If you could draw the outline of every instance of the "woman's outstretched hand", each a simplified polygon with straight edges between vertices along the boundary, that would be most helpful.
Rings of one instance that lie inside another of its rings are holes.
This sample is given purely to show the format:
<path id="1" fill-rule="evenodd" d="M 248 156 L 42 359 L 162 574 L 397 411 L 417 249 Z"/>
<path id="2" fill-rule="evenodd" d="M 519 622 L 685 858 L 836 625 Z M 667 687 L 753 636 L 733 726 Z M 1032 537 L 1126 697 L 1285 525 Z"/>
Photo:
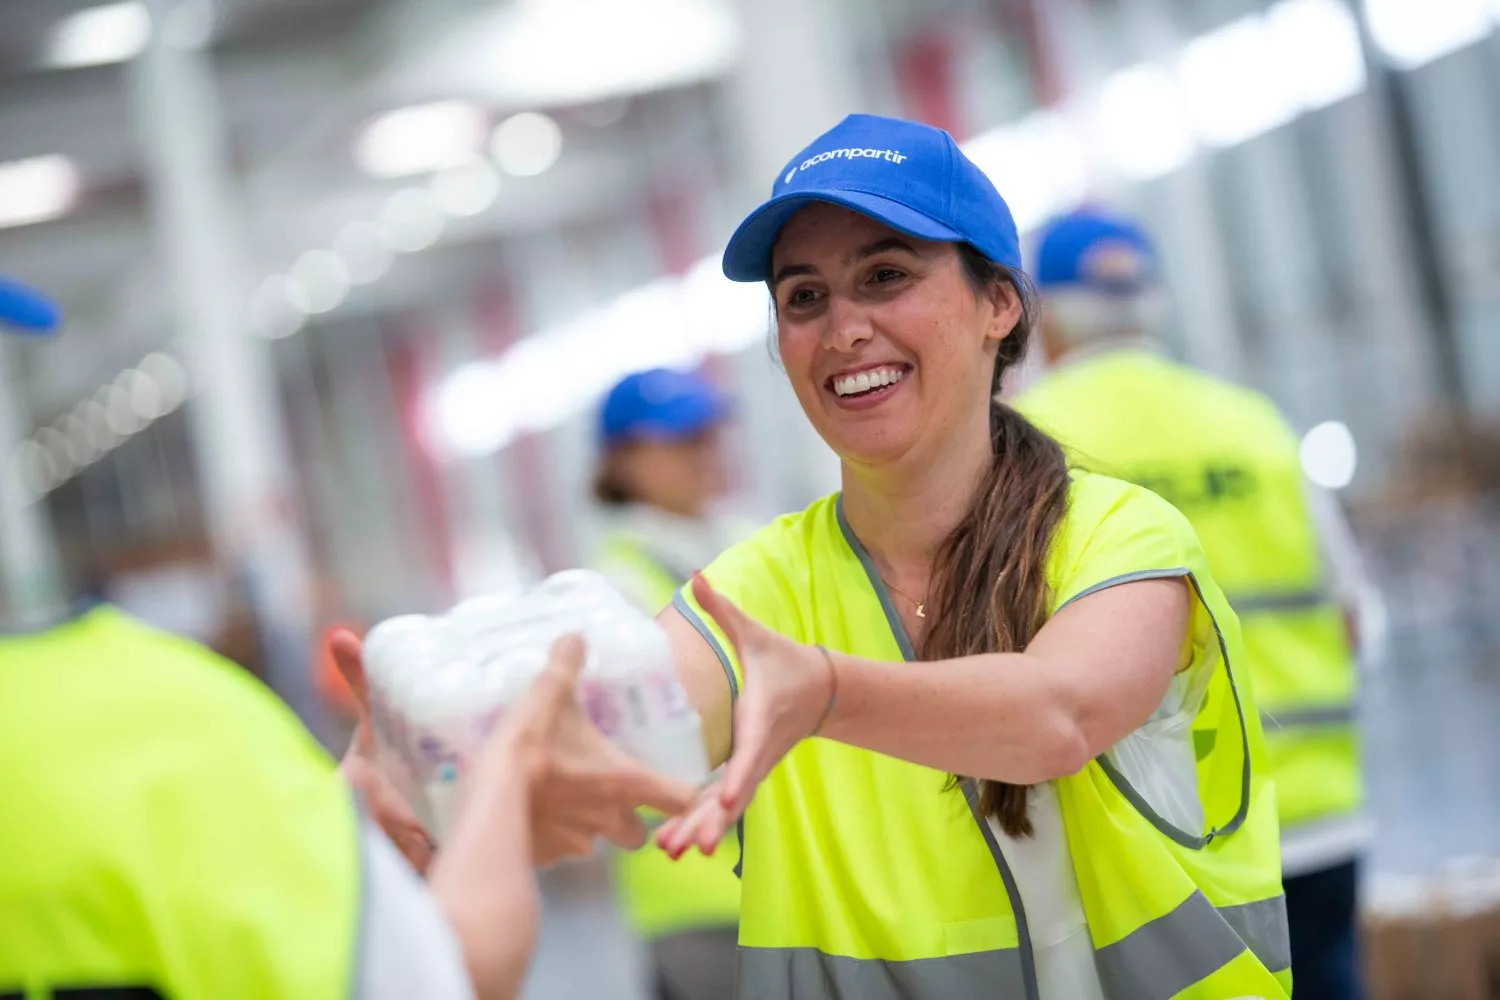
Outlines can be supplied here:
<path id="1" fill-rule="evenodd" d="M 795 642 L 753 620 L 714 589 L 702 575 L 695 575 L 691 584 L 695 599 L 729 639 L 741 668 L 743 688 L 733 711 L 734 746 L 722 777 L 705 791 L 690 811 L 663 824 L 655 840 L 674 859 L 695 844 L 705 853 L 712 853 L 723 836 L 739 819 L 757 788 L 773 768 L 800 740 L 816 733 L 831 707 L 836 685 L 832 663 L 819 648 Z"/>

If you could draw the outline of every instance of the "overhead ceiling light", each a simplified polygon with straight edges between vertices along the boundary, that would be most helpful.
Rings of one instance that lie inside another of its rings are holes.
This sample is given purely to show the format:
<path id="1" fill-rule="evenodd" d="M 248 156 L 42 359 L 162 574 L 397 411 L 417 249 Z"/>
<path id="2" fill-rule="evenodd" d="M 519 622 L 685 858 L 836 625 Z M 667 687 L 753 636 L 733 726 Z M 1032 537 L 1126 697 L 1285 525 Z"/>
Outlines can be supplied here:
<path id="1" fill-rule="evenodd" d="M 964 143 L 964 151 L 991 179 L 998 190 L 1003 192 L 1019 230 L 1025 232 L 1054 215 L 1074 207 L 1084 199 L 1088 183 L 1088 170 L 1083 150 L 1073 131 L 1061 116 L 1050 112 L 1036 112 L 1013 124 L 988 131 Z"/>
<path id="2" fill-rule="evenodd" d="M 1117 170 L 1130 179 L 1145 180 L 1161 176 L 1181 166 L 1193 153 L 1194 145 L 1176 82 L 1160 67 L 1143 62 L 1110 75 L 1101 87 L 1096 128 L 1104 153 Z"/>
<path id="3" fill-rule="evenodd" d="M 131 380 L 138 375 L 133 369 L 129 369 L 106 387 L 103 403 L 109 428 L 116 435 L 122 438 L 130 436 L 143 428 L 146 422 L 136 414 L 132 408 L 129 388 Z"/>
<path id="4" fill-rule="evenodd" d="M 338 307 L 348 295 L 351 282 L 347 267 L 338 254 L 329 249 L 316 249 L 304 253 L 290 269 L 286 289 L 287 300 L 299 310 L 308 314 L 326 313 Z"/>
<path id="5" fill-rule="evenodd" d="M 131 0 L 78 11 L 62 21 L 53 32 L 46 46 L 43 57 L 44 65 L 56 68 L 75 68 L 127 61 L 133 59 L 143 51 L 151 35 L 151 20 L 145 4 L 139 0 Z"/>
<path id="6" fill-rule="evenodd" d="M 434 245 L 441 234 L 445 221 L 430 192 L 417 188 L 408 188 L 393 194 L 382 207 L 377 220 L 389 245 L 400 252 L 416 252 Z"/>
<path id="7" fill-rule="evenodd" d="M 1493 28 L 1491 12 L 1486 9 L 1485 0 L 1364 0 L 1371 35 L 1375 43 L 1400 70 L 1414 69 L 1483 39 Z"/>
<path id="8" fill-rule="evenodd" d="M 350 281 L 356 285 L 368 284 L 377 280 L 389 271 L 393 260 L 393 252 L 382 227 L 371 221 L 357 221 L 346 226 L 334 240 L 333 249 L 341 257 L 348 269 Z"/>
<path id="9" fill-rule="evenodd" d="M 34 496 L 41 496 L 53 489 L 61 477 L 59 468 L 50 451 L 34 439 L 27 439 L 17 448 L 13 458 L 15 470 L 23 482 Z"/>
<path id="10" fill-rule="evenodd" d="M 577 105 L 623 95 L 679 86 L 720 75 L 732 65 L 742 45 L 742 32 L 732 4 L 722 0 L 517 0 L 511 3 L 490 5 L 467 21 L 459 22 L 448 36 L 403 64 L 401 79 L 453 93 L 484 93 L 501 102 L 534 106 Z"/>
<path id="11" fill-rule="evenodd" d="M 491 153 L 502 169 L 515 176 L 532 176 L 546 172 L 557 160 L 561 152 L 562 136 L 560 128 L 554 120 L 544 114 L 533 112 L 524 112 L 506 119 L 496 127 L 491 139 Z"/>
<path id="12" fill-rule="evenodd" d="M 143 359 L 137 367 L 146 380 L 155 386 L 157 399 L 156 412 L 147 414 L 153 418 L 163 416 L 173 411 L 186 400 L 189 387 L 188 373 L 181 363 L 169 354 L 155 352 Z"/>
<path id="13" fill-rule="evenodd" d="M 481 159 L 471 163 L 441 171 L 432 178 L 430 188 L 437 207 L 448 215 L 459 217 L 478 215 L 493 205 L 500 191 L 500 179 L 494 168 Z"/>
<path id="14" fill-rule="evenodd" d="M 1266 22 L 1278 60 L 1278 70 L 1286 73 L 1296 97 L 1305 109 L 1318 109 L 1360 93 L 1366 85 L 1366 72 L 1357 23 L 1353 13 L 1343 0 L 1283 0 L 1272 5 L 1266 15 Z"/>
<path id="15" fill-rule="evenodd" d="M 389 178 L 432 172 L 468 162 L 482 149 L 488 123 L 485 111 L 473 105 L 457 101 L 444 101 L 399 109 L 380 116 L 365 126 L 356 139 L 353 156 L 361 169 L 374 177 Z"/>
<path id="16" fill-rule="evenodd" d="M 263 280 L 251 297 L 248 312 L 249 325 L 252 332 L 267 339 L 280 339 L 296 333 L 305 325 L 307 310 L 295 303 L 290 281 L 285 275 L 273 275 Z"/>
<path id="17" fill-rule="evenodd" d="M 74 163 L 65 155 L 50 155 L 0 163 L 0 229 L 42 222 L 65 216 L 76 205 L 81 186 L 80 175 Z"/>
<path id="18" fill-rule="evenodd" d="M 1207 143 L 1220 147 L 1238 144 L 1291 121 L 1299 111 L 1297 97 L 1292 93 L 1287 73 L 1281 72 L 1279 55 L 1260 16 L 1245 16 L 1191 40 L 1182 50 L 1178 65 L 1184 101 L 1197 133 Z"/>
<path id="19" fill-rule="evenodd" d="M 1338 421 L 1328 421 L 1311 428 L 1304 437 L 1300 446 L 1300 458 L 1304 472 L 1313 483 L 1328 489 L 1338 490 L 1348 486 L 1352 482 L 1357 466 L 1357 451 L 1354 439 L 1347 425 Z"/>
<path id="20" fill-rule="evenodd" d="M 65 480 L 75 472 L 77 468 L 73 461 L 70 447 L 66 436 L 54 426 L 48 426 L 40 429 L 35 436 L 35 440 L 47 451 L 51 458 L 50 466 L 53 471 L 54 485 Z"/>

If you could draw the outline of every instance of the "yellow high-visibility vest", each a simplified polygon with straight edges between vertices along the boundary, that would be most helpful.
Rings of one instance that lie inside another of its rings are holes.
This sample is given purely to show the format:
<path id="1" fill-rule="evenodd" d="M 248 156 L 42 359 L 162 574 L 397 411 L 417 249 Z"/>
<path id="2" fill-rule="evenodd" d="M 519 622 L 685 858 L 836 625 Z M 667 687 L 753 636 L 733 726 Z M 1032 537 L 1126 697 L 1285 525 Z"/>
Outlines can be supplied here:
<path id="1" fill-rule="evenodd" d="M 353 795 L 332 762 L 286 707 L 246 671 L 185 640 L 150 629 L 106 605 L 44 632 L 0 634 L 0 994 L 43 997 L 80 987 L 167 1000 L 344 1000 L 351 995 L 360 921 L 360 833 Z"/>
<path id="2" fill-rule="evenodd" d="M 1268 398 L 1143 350 L 1128 349 L 1101 353 L 1051 372 L 1018 398 L 1016 407 L 1064 444 L 1079 465 L 1144 485 L 1176 505 L 1195 527 L 1216 578 L 1241 620 L 1247 658 L 1265 720 L 1266 745 L 1284 829 L 1354 814 L 1364 800 L 1354 709 L 1357 671 L 1340 607 L 1325 580 L 1318 542 L 1304 491 L 1297 437 Z"/>
<path id="3" fill-rule="evenodd" d="M 1111 1000 L 1286 998 L 1291 988 L 1273 789 L 1265 778 L 1261 732 L 1252 692 L 1238 668 L 1243 654 L 1237 622 L 1214 581 L 1190 527 L 1177 511 L 1145 490 L 1103 476 L 1078 475 L 1048 556 L 1049 613 L 1102 588 L 1148 578 L 1184 578 L 1196 596 L 1192 620 L 1192 665 L 1212 676 L 1199 718 L 1212 736 L 1197 767 L 1204 826 L 1180 830 L 1158 814 L 1105 753 L 1076 774 L 1053 782 L 1100 982 Z M 795 747 L 760 786 L 743 820 L 740 1000 L 1032 998 L 1038 989 L 1027 914 L 1014 875 L 988 824 L 976 816 L 973 789 L 949 789 L 943 772 L 837 742 L 812 737 Z M 833 495 L 774 523 L 717 559 L 705 573 L 716 588 L 755 619 L 795 640 L 874 660 L 913 660 L 914 653 L 891 598 Z M 673 601 L 742 682 L 731 646 L 684 588 Z"/>
<path id="4" fill-rule="evenodd" d="M 690 851 L 675 862 L 653 844 L 618 857 L 615 867 L 615 886 L 629 924 L 643 939 L 652 940 L 690 930 L 736 926 L 739 917 L 740 885 L 734 870 L 738 859 L 738 843 L 731 835 L 711 857 Z M 630 534 L 620 533 L 606 541 L 597 567 L 613 579 L 625 574 L 632 580 L 631 593 L 649 601 L 646 612 L 654 615 L 671 603 L 674 592 L 692 568 L 670 568 Z"/>

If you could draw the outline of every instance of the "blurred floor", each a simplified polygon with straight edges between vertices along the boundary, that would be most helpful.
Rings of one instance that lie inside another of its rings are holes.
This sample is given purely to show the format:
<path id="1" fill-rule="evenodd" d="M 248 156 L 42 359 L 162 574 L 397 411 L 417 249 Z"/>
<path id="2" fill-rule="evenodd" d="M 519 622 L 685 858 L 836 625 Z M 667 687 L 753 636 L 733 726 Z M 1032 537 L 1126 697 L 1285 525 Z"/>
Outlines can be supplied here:
<path id="1" fill-rule="evenodd" d="M 543 919 L 540 940 L 522 1000 L 648 1000 L 646 951 L 625 928 L 611 897 L 607 863 L 602 859 L 593 859 L 544 873 L 541 879 L 543 894 Z"/>

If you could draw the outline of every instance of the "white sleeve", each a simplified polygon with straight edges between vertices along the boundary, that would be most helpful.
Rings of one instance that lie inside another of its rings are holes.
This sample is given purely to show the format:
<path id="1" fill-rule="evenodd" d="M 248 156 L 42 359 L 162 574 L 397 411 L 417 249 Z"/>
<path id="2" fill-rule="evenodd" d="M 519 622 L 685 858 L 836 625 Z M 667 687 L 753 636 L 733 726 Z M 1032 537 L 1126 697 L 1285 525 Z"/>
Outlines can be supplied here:
<path id="1" fill-rule="evenodd" d="M 362 816 L 363 898 L 362 924 L 352 997 L 356 1000 L 406 1000 L 417 996 L 428 1000 L 474 1000 L 474 994 L 463 959 L 461 947 L 439 905 L 416 874 L 377 826 Z"/>
<path id="2" fill-rule="evenodd" d="M 1352 531 L 1339 503 L 1331 492 L 1308 482 L 1304 486 L 1323 559 L 1334 594 L 1344 605 L 1353 611 L 1359 639 L 1358 657 L 1361 663 L 1368 666 L 1378 661 L 1384 647 L 1386 631 L 1386 612 L 1383 598 L 1368 573 Z"/>

